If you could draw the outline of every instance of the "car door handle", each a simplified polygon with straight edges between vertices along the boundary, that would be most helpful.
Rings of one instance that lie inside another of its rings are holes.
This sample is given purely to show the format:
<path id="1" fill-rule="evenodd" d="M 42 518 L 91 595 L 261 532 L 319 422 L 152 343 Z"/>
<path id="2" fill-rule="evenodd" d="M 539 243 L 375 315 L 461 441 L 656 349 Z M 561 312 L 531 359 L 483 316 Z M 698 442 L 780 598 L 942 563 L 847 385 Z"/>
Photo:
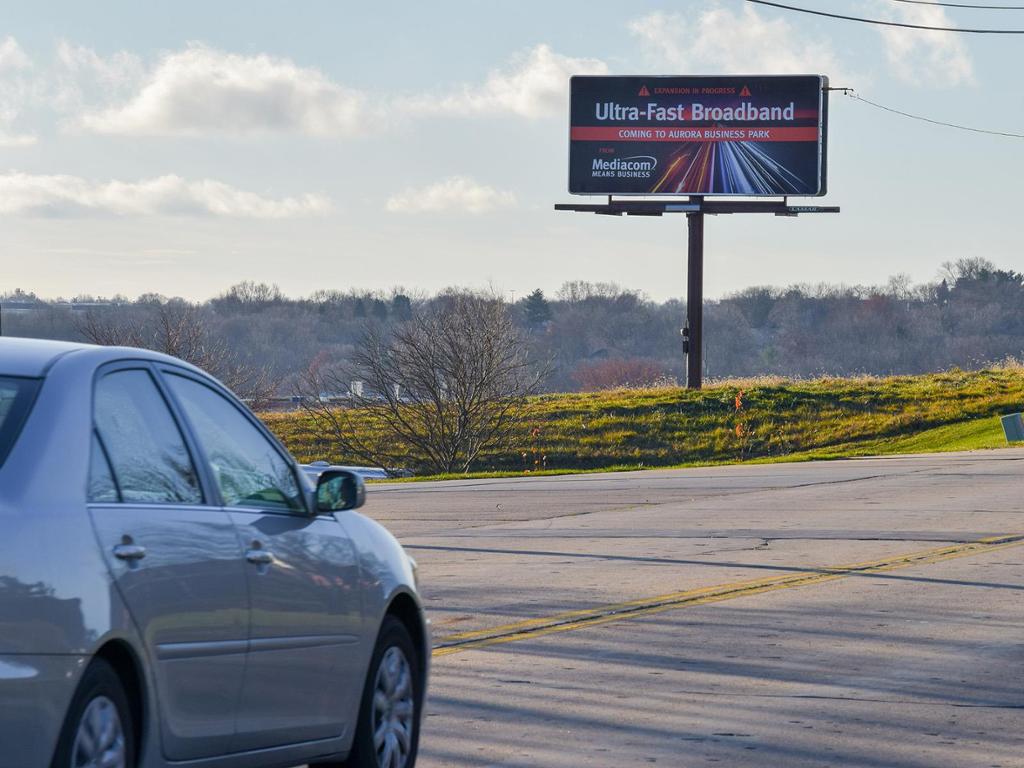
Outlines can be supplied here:
<path id="1" fill-rule="evenodd" d="M 248 562 L 259 565 L 268 565 L 273 563 L 274 559 L 273 553 L 262 549 L 251 549 L 246 552 L 246 558 Z"/>
<path id="2" fill-rule="evenodd" d="M 126 544 L 122 543 L 113 547 L 113 553 L 116 558 L 127 561 L 133 561 L 142 559 L 146 553 L 146 549 L 144 546 L 135 544 Z"/>

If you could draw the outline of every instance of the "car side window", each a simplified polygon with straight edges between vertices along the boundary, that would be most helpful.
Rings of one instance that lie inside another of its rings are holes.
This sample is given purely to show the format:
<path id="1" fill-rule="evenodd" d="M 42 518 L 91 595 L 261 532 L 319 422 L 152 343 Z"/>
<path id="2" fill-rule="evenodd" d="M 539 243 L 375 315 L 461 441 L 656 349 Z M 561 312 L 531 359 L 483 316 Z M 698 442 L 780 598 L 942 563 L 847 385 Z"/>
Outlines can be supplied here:
<path id="1" fill-rule="evenodd" d="M 108 502 L 117 502 L 121 499 L 106 455 L 94 431 L 91 446 L 90 469 L 88 488 L 88 501 L 101 503 Z"/>
<path id="2" fill-rule="evenodd" d="M 227 506 L 246 506 L 279 511 L 298 512 L 305 511 L 300 490 L 291 465 L 249 419 L 230 401 L 212 388 L 186 377 L 170 374 L 165 377 L 187 417 L 211 467 L 212 473 Z"/>
<path id="3" fill-rule="evenodd" d="M 202 496 L 196 471 L 178 426 L 149 372 L 138 369 L 116 371 L 103 376 L 96 384 L 94 396 L 94 422 L 110 462 L 110 467 L 123 502 L 156 503 L 202 503 Z"/>

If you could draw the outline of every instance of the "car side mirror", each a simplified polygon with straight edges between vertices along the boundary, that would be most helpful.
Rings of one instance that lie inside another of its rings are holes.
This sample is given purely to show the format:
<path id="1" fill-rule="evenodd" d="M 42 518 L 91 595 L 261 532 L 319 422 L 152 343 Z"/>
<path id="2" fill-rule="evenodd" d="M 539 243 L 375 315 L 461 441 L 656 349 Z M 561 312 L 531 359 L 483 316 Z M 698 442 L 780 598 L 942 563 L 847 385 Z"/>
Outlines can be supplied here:
<path id="1" fill-rule="evenodd" d="M 362 506 L 365 501 L 365 485 L 361 476 L 353 472 L 342 470 L 329 470 L 324 472 L 319 476 L 316 489 L 315 500 L 317 513 L 326 513 L 354 509 Z"/>

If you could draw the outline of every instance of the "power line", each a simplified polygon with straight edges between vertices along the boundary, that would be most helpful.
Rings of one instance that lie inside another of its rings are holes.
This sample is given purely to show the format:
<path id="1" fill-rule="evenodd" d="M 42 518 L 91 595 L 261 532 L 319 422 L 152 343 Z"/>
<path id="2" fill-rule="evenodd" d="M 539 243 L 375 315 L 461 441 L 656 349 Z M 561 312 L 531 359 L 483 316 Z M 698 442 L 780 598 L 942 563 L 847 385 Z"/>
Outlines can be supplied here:
<path id="1" fill-rule="evenodd" d="M 938 2 L 931 0 L 891 0 L 894 2 L 898 2 L 917 5 L 936 6 L 966 9 L 991 10 L 1024 10 L 1024 6 L 983 5 L 966 4 L 946 2 Z"/>
<path id="2" fill-rule="evenodd" d="M 814 15 L 844 20 L 877 25 L 921 30 L 981 34 L 1001 34 L 1024 35 L 1024 29 L 979 29 L 948 27 L 938 27 L 864 18 L 831 13 L 783 4 L 766 0 L 746 0 L 746 2 Z"/>
<path id="3" fill-rule="evenodd" d="M 912 119 L 940 126 L 976 133 L 1005 137 L 1024 139 L 1024 134 L 983 129 L 947 122 L 909 113 L 871 101 L 862 97 L 851 89 L 835 89 L 846 91 L 847 96 L 881 110 Z"/>

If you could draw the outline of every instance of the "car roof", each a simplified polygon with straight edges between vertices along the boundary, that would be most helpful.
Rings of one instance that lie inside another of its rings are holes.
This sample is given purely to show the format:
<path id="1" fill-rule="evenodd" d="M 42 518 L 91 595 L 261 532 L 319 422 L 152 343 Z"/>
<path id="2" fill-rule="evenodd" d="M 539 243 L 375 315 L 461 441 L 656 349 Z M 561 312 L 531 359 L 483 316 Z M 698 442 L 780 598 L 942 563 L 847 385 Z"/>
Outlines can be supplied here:
<path id="1" fill-rule="evenodd" d="M 48 371 L 59 359 L 71 354 L 89 354 L 97 365 L 113 360 L 122 359 L 144 359 L 169 363 L 196 370 L 194 366 L 173 357 L 143 349 L 122 347 L 106 347 L 73 342 L 7 337 L 0 337 L 0 376 L 37 377 L 45 376 Z"/>
<path id="2" fill-rule="evenodd" d="M 31 377 L 43 376 L 56 360 L 67 354 L 87 347 L 87 345 L 59 341 L 3 337 L 0 341 L 0 375 Z"/>

